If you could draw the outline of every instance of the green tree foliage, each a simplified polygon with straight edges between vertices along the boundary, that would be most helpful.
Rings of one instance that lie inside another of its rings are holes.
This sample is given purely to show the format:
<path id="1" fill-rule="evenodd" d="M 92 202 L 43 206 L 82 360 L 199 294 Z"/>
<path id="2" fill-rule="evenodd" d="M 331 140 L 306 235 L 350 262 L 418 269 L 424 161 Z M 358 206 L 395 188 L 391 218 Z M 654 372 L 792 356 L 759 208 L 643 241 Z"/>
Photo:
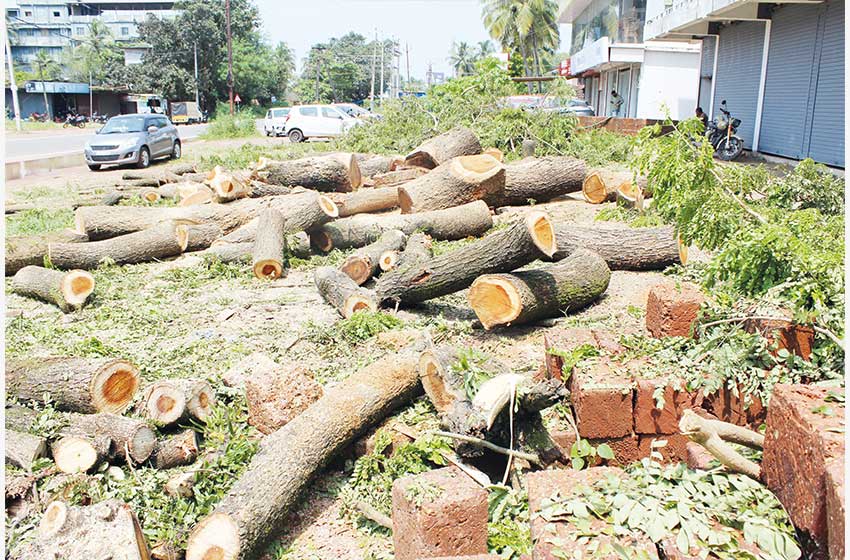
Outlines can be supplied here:
<path id="1" fill-rule="evenodd" d="M 467 43 L 462 41 L 460 42 L 453 42 L 450 54 L 449 59 L 456 76 L 470 75 L 474 72 L 477 55 L 472 47 Z"/>
<path id="2" fill-rule="evenodd" d="M 364 36 L 356 33 L 349 33 L 341 37 L 331 39 L 327 42 L 313 45 L 304 62 L 301 78 L 297 87 L 297 92 L 300 99 L 306 102 L 353 102 L 368 98 L 371 92 L 373 62 L 374 58 L 375 88 L 376 97 L 385 90 L 390 81 L 390 69 L 392 64 L 393 42 L 386 40 L 377 42 L 373 40 L 368 42 Z M 384 49 L 384 88 L 381 83 L 381 49 Z M 317 75 L 319 95 L 317 99 L 316 92 Z"/>
<path id="3" fill-rule="evenodd" d="M 45 111 L 51 119 L 52 117 L 52 111 L 48 102 L 47 93 L 44 82 L 46 81 L 58 79 L 61 73 L 61 68 L 57 62 L 49 55 L 47 51 L 42 49 L 38 51 L 32 62 L 33 72 L 41 83 L 43 91 L 43 98 Z"/>
<path id="4" fill-rule="evenodd" d="M 92 84 L 121 85 L 121 81 L 126 78 L 123 55 L 117 46 L 111 31 L 107 25 L 98 20 L 94 20 L 89 26 L 87 35 L 82 39 L 75 42 L 71 49 L 67 51 L 66 59 L 63 64 L 67 70 L 69 79 L 73 81 L 88 82 L 91 78 Z"/>

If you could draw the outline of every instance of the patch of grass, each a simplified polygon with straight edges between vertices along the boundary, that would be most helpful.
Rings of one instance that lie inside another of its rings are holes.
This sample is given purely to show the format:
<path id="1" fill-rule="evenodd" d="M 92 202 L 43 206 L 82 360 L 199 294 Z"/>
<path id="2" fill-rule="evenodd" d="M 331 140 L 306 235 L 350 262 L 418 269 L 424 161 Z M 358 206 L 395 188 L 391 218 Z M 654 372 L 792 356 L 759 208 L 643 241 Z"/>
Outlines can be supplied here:
<path id="1" fill-rule="evenodd" d="M 341 250 L 335 249 L 328 253 L 321 255 L 313 255 L 306 259 L 295 257 L 289 259 L 289 264 L 291 268 L 299 270 L 311 270 L 323 266 L 339 267 L 354 250 Z"/>
<path id="2" fill-rule="evenodd" d="M 219 139 L 245 138 L 260 135 L 257 130 L 254 116 L 250 114 L 239 114 L 231 115 L 227 112 L 221 110 L 211 122 L 202 136 L 203 138 L 208 140 Z"/>
<path id="3" fill-rule="evenodd" d="M 349 318 L 338 321 L 328 327 L 319 327 L 314 324 L 307 337 L 314 342 L 322 344 L 332 344 L 343 343 L 351 345 L 362 343 L 380 333 L 393 329 L 401 328 L 406 323 L 394 315 L 383 312 L 374 312 L 363 310 L 355 313 Z"/>
<path id="4" fill-rule="evenodd" d="M 18 236 L 33 235 L 62 230 L 74 226 L 74 211 L 70 209 L 60 209 L 52 210 L 39 208 L 16 213 L 6 217 L 6 236 Z"/>
<path id="5" fill-rule="evenodd" d="M 595 221 L 618 221 L 627 223 L 631 227 L 635 228 L 654 227 L 664 226 L 664 220 L 650 209 L 643 212 L 631 208 L 627 208 L 618 204 L 611 204 L 601 209 L 595 216 Z"/>

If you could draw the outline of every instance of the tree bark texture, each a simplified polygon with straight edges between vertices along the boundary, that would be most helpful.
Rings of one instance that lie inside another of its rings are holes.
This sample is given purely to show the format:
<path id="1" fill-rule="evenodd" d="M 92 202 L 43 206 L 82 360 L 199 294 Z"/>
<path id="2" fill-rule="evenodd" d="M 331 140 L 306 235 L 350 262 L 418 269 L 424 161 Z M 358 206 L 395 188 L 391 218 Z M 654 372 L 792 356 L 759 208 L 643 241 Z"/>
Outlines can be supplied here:
<path id="1" fill-rule="evenodd" d="M 121 413 L 129 406 L 139 386 L 139 370 L 125 359 L 55 357 L 17 360 L 7 358 L 5 377 L 7 393 L 21 400 L 43 402 L 44 394 L 49 394 L 51 402 L 60 410 L 85 413 L 108 412 Z"/>
<path id="2" fill-rule="evenodd" d="M 386 173 L 375 175 L 372 179 L 374 188 L 397 186 L 404 184 L 420 177 L 428 173 L 427 169 L 419 167 L 409 167 L 411 168 L 400 169 Z"/>
<path id="3" fill-rule="evenodd" d="M 682 248 L 672 227 L 645 228 L 634 228 L 600 225 L 586 227 L 563 223 L 555 223 L 555 232 L 558 249 L 553 258 L 557 261 L 565 258 L 580 248 L 589 249 L 599 254 L 606 262 L 611 270 L 660 270 L 675 264 L 685 264 L 687 260 L 686 248 Z"/>
<path id="4" fill-rule="evenodd" d="M 378 212 L 392 209 L 398 206 L 398 189 L 395 187 L 384 187 L 380 188 L 364 188 L 352 193 L 338 194 L 329 196 L 336 204 L 338 208 L 339 217 L 346 217 L 362 213 Z"/>
<path id="5" fill-rule="evenodd" d="M 449 294 L 467 288 L 479 275 L 514 270 L 537 259 L 550 258 L 556 251 L 554 235 L 548 216 L 541 212 L 532 212 L 505 228 L 457 249 L 426 261 L 398 267 L 394 270 L 380 277 L 374 289 L 379 302 L 393 301 L 408 304 L 416 303 Z"/>
<path id="6" fill-rule="evenodd" d="M 13 278 L 11 288 L 14 293 L 22 296 L 34 298 L 54 304 L 66 313 L 73 311 L 82 307 L 94 291 L 95 283 L 93 275 L 81 270 L 75 270 L 64 272 L 32 265 L 20 269 Z"/>
<path id="7" fill-rule="evenodd" d="M 252 261 L 253 242 L 231 243 L 219 242 L 202 252 L 201 254 L 224 263 L 235 263 L 244 262 L 248 263 Z"/>
<path id="8" fill-rule="evenodd" d="M 493 157 L 485 154 L 474 155 L 457 157 L 441 165 L 425 175 L 398 188 L 398 201 L 403 213 L 414 213 L 454 207 L 474 201 L 500 197 L 505 189 L 505 170 L 503 165 Z"/>
<path id="9" fill-rule="evenodd" d="M 314 280 L 320 294 L 326 302 L 333 307 L 345 318 L 349 318 L 356 312 L 362 310 L 376 311 L 377 307 L 374 292 L 360 287 L 345 273 L 333 267 L 318 267 L 314 273 Z"/>
<path id="10" fill-rule="evenodd" d="M 476 279 L 468 292 L 468 301 L 484 327 L 489 330 L 495 327 L 526 324 L 547 318 L 556 317 L 585 307 L 600 297 L 610 282 L 610 271 L 604 260 L 597 254 L 584 249 L 579 249 L 560 262 L 540 269 L 521 271 L 510 274 L 487 274 Z"/>
<path id="11" fill-rule="evenodd" d="M 135 264 L 181 255 L 188 245 L 187 225 L 178 225 L 174 222 L 167 222 L 145 230 L 95 242 L 66 244 L 62 243 L 51 243 L 48 248 L 50 261 L 54 266 L 65 269 L 94 269 L 108 261 L 117 264 Z"/>
<path id="12" fill-rule="evenodd" d="M 464 127 L 456 127 L 425 142 L 418 147 L 405 157 L 405 164 L 432 169 L 456 157 L 460 156 L 480 154 L 482 149 L 477 137 L 471 129 Z"/>
<path id="13" fill-rule="evenodd" d="M 315 156 L 285 161 L 267 161 L 257 170 L 265 173 L 265 181 L 271 184 L 287 186 L 299 186 L 320 191 L 331 192 L 350 192 L 356 190 L 361 186 L 362 180 L 359 166 L 353 154 L 340 154 L 325 156 Z"/>
<path id="14" fill-rule="evenodd" d="M 582 184 L 582 192 L 586 201 L 593 204 L 599 204 L 616 200 L 617 190 L 620 185 L 627 181 L 631 181 L 632 177 L 632 172 L 613 171 L 602 169 L 597 169 L 589 171 Z"/>
<path id="15" fill-rule="evenodd" d="M 202 560 L 212 558 L 226 560 L 255 558 L 285 521 L 291 508 L 297 504 L 301 492 L 318 470 L 358 435 L 421 392 L 417 368 L 418 354 L 411 349 L 381 359 L 351 376 L 326 392 L 324 396 L 280 429 L 264 439 L 262 447 L 246 470 L 220 502 L 213 514 L 202 520 L 194 529 L 188 540 L 186 560 Z"/>
<path id="16" fill-rule="evenodd" d="M 29 432 L 37 419 L 38 413 L 31 409 L 20 405 L 13 405 L 5 407 L 5 425 L 6 429 L 24 432 Z"/>
<path id="17" fill-rule="evenodd" d="M 106 437 L 112 442 L 109 451 L 109 459 L 121 459 L 138 464 L 147 460 L 151 455 L 156 444 L 156 433 L 142 420 L 106 413 L 96 414 L 75 414 L 71 416 L 70 424 L 60 432 L 65 436 L 74 436 L 95 439 Z"/>
<path id="18" fill-rule="evenodd" d="M 380 267 L 380 259 L 385 251 L 397 251 L 404 247 L 407 237 L 401 230 L 390 230 L 383 233 L 377 241 L 360 249 L 346 259 L 340 269 L 352 279 L 358 285 L 362 285 L 375 275 Z"/>
<path id="19" fill-rule="evenodd" d="M 310 191 L 290 195 L 278 197 L 270 197 L 265 204 L 265 208 L 277 210 L 284 219 L 286 233 L 293 233 L 311 230 L 335 219 L 339 214 L 339 209 L 329 197 Z M 258 216 L 221 238 L 221 241 L 232 243 L 251 242 L 255 240 L 259 220 Z"/>
<path id="20" fill-rule="evenodd" d="M 32 464 L 35 460 L 46 455 L 47 448 L 45 439 L 31 434 L 9 429 L 5 429 L 5 459 L 6 463 L 16 466 L 27 471 L 31 470 Z"/>
<path id="21" fill-rule="evenodd" d="M 71 230 L 57 232 L 35 236 L 7 237 L 5 247 L 5 275 L 10 277 L 26 266 L 32 265 L 39 266 L 44 266 L 49 243 L 79 243 L 89 241 L 87 235 Z"/>
<path id="22" fill-rule="evenodd" d="M 186 226 L 186 230 L 188 238 L 185 252 L 189 252 L 200 251 L 208 248 L 217 240 L 221 238 L 224 234 L 220 226 L 213 223 L 193 225 Z"/>
<path id="23" fill-rule="evenodd" d="M 431 238 L 427 235 L 423 233 L 413 233 L 408 239 L 403 251 L 391 250 L 393 251 L 385 251 L 381 256 L 379 260 L 381 270 L 386 272 L 395 268 L 401 265 L 410 266 L 427 260 L 432 257 L 431 248 Z"/>
<path id="24" fill-rule="evenodd" d="M 558 156 L 554 157 L 527 158 L 505 166 L 505 185 L 503 193 L 486 199 L 491 206 L 509 206 L 530 204 L 530 201 L 544 202 L 568 193 L 580 191 L 587 172 L 583 161 L 569 156 Z"/>
<path id="25" fill-rule="evenodd" d="M 377 175 L 392 172 L 404 159 L 400 156 L 373 155 L 371 154 L 356 154 L 356 158 L 363 177 L 373 177 Z"/>
<path id="26" fill-rule="evenodd" d="M 267 209 L 260 214 L 252 253 L 253 257 L 253 273 L 256 278 L 273 280 L 284 276 L 286 272 L 286 238 L 284 217 L 277 210 Z"/>
<path id="27" fill-rule="evenodd" d="M 194 430 L 187 429 L 165 439 L 158 441 L 151 457 L 151 462 L 154 468 L 162 470 L 194 463 L 198 455 L 198 449 L 197 436 Z"/>
<path id="28" fill-rule="evenodd" d="M 481 235 L 492 227 L 493 221 L 486 203 L 481 200 L 457 207 L 408 215 L 393 214 L 380 216 L 358 215 L 334 221 L 310 232 L 311 245 L 321 251 L 328 252 L 334 249 L 345 249 L 355 247 L 362 247 L 377 240 L 384 231 L 398 229 L 409 235 L 420 230 L 437 240 L 456 240 Z"/>

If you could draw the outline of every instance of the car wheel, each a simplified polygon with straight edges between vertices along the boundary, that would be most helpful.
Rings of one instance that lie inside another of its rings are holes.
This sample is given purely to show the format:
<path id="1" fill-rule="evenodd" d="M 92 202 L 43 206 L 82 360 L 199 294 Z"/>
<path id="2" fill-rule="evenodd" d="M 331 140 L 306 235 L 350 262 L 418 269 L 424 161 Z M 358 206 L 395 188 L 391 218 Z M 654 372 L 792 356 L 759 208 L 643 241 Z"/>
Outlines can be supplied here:
<path id="1" fill-rule="evenodd" d="M 293 129 L 288 133 L 289 140 L 293 143 L 299 143 L 304 141 L 304 136 L 302 132 L 298 129 Z"/>
<path id="2" fill-rule="evenodd" d="M 179 159 L 182 155 L 182 149 L 180 141 L 176 141 L 173 146 L 172 152 L 171 155 L 171 159 Z"/>
<path id="3" fill-rule="evenodd" d="M 140 150 L 139 156 L 137 164 L 137 167 L 143 169 L 149 167 L 151 162 L 149 149 L 146 147 L 142 147 Z"/>
<path id="4" fill-rule="evenodd" d="M 101 169 L 101 165 L 97 164 L 89 164 L 88 167 L 91 171 L 98 171 Z"/>

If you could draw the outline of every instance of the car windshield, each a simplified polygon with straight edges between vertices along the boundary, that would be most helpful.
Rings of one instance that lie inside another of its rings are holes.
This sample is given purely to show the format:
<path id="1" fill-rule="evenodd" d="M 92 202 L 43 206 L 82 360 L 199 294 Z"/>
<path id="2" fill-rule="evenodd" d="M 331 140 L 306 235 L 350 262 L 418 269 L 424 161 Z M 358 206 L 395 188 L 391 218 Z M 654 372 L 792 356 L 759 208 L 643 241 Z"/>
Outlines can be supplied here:
<path id="1" fill-rule="evenodd" d="M 124 133 L 142 132 L 144 124 L 144 117 L 138 116 L 128 116 L 126 117 L 118 117 L 110 119 L 104 127 L 99 132 L 99 134 Z"/>
<path id="2" fill-rule="evenodd" d="M 364 114 L 368 114 L 369 112 L 355 105 L 338 105 L 337 107 L 349 115 L 356 116 Z"/>

